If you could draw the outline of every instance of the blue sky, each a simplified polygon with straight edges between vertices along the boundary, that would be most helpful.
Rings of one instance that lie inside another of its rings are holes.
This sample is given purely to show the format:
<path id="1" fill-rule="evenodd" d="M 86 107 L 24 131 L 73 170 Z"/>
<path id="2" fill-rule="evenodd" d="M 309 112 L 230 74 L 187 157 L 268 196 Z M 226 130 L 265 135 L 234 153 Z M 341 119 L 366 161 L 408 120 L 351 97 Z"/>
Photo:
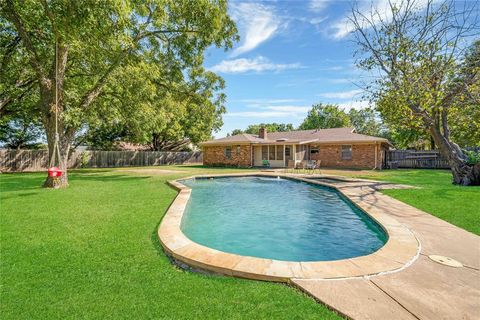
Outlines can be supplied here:
<path id="1" fill-rule="evenodd" d="M 346 109 L 366 107 L 368 103 L 362 96 L 362 91 L 359 87 L 361 72 L 354 67 L 354 56 L 355 46 L 349 33 L 351 27 L 346 20 L 351 4 L 346 1 L 306 0 L 304 1 L 271 1 L 251 2 L 237 1 L 231 2 L 229 8 L 230 14 L 237 24 L 241 38 L 232 50 L 225 52 L 221 49 L 212 49 L 207 52 L 205 64 L 207 68 L 216 72 L 226 80 L 227 112 L 224 116 L 224 125 L 220 132 L 214 133 L 214 137 L 222 137 L 236 128 L 244 129 L 250 124 L 265 122 L 278 122 L 300 124 L 313 103 L 321 102 L 336 103 Z"/>

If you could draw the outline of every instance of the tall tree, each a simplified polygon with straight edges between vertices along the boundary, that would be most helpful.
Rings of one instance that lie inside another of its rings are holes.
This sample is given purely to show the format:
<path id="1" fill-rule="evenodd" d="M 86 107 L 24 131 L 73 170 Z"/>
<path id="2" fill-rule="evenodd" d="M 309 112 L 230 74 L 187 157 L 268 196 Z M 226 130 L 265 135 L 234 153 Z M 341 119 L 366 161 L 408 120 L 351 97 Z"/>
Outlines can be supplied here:
<path id="1" fill-rule="evenodd" d="M 374 136 L 384 136 L 386 133 L 381 121 L 378 115 L 373 108 L 366 108 L 357 110 L 352 108 L 348 113 L 351 125 L 355 128 L 357 133 Z"/>
<path id="2" fill-rule="evenodd" d="M 13 149 L 20 149 L 24 148 L 35 149 L 40 147 L 42 135 L 41 124 L 37 121 L 27 118 L 22 118 L 18 117 L 13 119 L 0 120 L 0 141 L 5 147 Z"/>
<path id="3" fill-rule="evenodd" d="M 202 71 L 202 76 L 196 75 L 194 80 L 184 81 L 179 79 L 175 84 L 171 83 L 167 92 L 163 86 L 157 86 L 158 80 L 158 74 L 163 70 L 156 64 L 145 66 L 148 68 L 125 68 L 125 76 L 121 76 L 123 85 L 108 86 L 100 102 L 105 104 L 106 110 L 115 107 L 116 113 L 107 112 L 90 120 L 86 134 L 86 142 L 95 147 L 104 147 L 115 148 L 115 142 L 122 141 L 148 146 L 153 150 L 181 150 L 185 148 L 191 143 L 195 144 L 210 138 L 212 132 L 221 128 L 224 109 L 225 95 L 219 91 L 224 88 L 224 81 L 214 73 Z M 150 88 L 147 92 L 137 90 L 146 86 Z"/>
<path id="4" fill-rule="evenodd" d="M 258 134 L 261 127 L 262 128 L 266 128 L 268 133 L 269 132 L 283 132 L 295 130 L 292 124 L 277 123 L 273 122 L 274 123 L 262 123 L 249 125 L 245 130 L 236 129 L 232 131 L 231 135 L 234 135 L 243 133 L 254 134 Z"/>
<path id="5" fill-rule="evenodd" d="M 235 129 L 229 134 L 226 135 L 228 136 L 232 136 L 242 134 L 244 133 L 244 131 L 240 129 Z"/>
<path id="6" fill-rule="evenodd" d="M 411 110 L 405 105 L 401 105 L 401 102 L 397 99 L 394 91 L 390 92 L 385 92 L 376 100 L 376 109 L 379 113 L 388 130 L 392 142 L 397 148 L 408 149 L 412 148 L 417 149 L 435 148 L 435 144 L 431 142 L 430 134 L 421 121 L 416 117 L 412 116 Z"/>
<path id="7" fill-rule="evenodd" d="M 478 34 L 478 3 L 470 2 L 460 5 L 452 1 L 439 3 L 432 0 L 422 1 L 407 0 L 401 1 L 388 1 L 388 9 L 375 7 L 367 14 L 354 5 L 352 12 L 351 21 L 354 27 L 360 58 L 357 65 L 373 73 L 376 71 L 379 76 L 369 87 L 373 99 L 378 100 L 387 95 L 396 102 L 400 113 L 408 115 L 412 126 L 420 126 L 429 133 L 438 148 L 448 161 L 452 171 L 453 183 L 464 185 L 480 185 L 480 164 L 472 164 L 456 143 L 452 141 L 450 123 L 455 122 L 453 108 L 455 100 L 464 95 L 470 95 L 470 89 L 478 84 L 480 74 L 478 68 L 479 60 L 475 61 L 472 71 L 462 76 L 458 76 L 458 70 L 462 69 L 463 56 L 470 40 Z"/>
<path id="8" fill-rule="evenodd" d="M 480 81 L 469 83 L 468 89 L 464 92 L 455 100 L 450 108 L 449 125 L 451 132 L 451 139 L 461 146 L 468 147 L 480 147 Z M 459 73 L 458 73 L 456 81 L 462 81 L 466 78 L 471 77 L 473 73 L 480 74 L 480 38 L 467 51 Z"/>
<path id="9" fill-rule="evenodd" d="M 306 117 L 302 123 L 299 127 L 300 130 L 319 129 L 332 128 L 347 127 L 351 125 L 350 120 L 347 113 L 337 105 L 319 103 L 312 106 L 312 109 L 308 113 Z"/>
<path id="10" fill-rule="evenodd" d="M 143 2 L 131 1 L 82 1 L 56 0 L 26 1 L 4 0 L 1 5 L 0 23 L 2 27 L 0 37 L 9 47 L 9 76 L 12 80 L 7 82 L 8 90 L 0 96 L 2 105 L 18 100 L 23 91 L 30 89 L 37 101 L 31 111 L 41 117 L 48 143 L 50 158 L 53 158 L 54 144 L 58 143 L 60 154 L 60 168 L 66 172 L 67 157 L 74 137 L 87 122 L 103 115 L 121 113 L 146 119 L 164 111 L 159 104 L 156 110 L 151 102 L 163 87 L 162 96 L 177 88 L 177 84 L 199 81 L 208 77 L 202 67 L 204 51 L 212 45 L 228 49 L 237 38 L 235 25 L 227 14 L 227 2 L 221 0 L 172 1 L 151 0 Z M 56 186 L 66 186 L 68 182 L 66 173 Z M 132 80 L 126 69 L 135 70 L 136 82 Z M 28 62 L 22 68 L 11 66 L 19 62 Z M 138 85 L 132 95 L 132 88 L 127 87 L 133 82 Z M 46 179 L 45 186 L 52 186 L 54 179 Z"/>

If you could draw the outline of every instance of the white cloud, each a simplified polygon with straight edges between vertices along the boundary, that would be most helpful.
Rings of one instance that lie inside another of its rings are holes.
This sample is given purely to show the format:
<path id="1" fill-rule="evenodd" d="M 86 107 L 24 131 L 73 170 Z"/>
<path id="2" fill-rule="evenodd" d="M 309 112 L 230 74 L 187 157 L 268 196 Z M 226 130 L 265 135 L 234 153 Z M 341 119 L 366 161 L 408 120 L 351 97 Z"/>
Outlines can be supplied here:
<path id="1" fill-rule="evenodd" d="M 338 84 L 342 84 L 353 83 L 353 79 L 347 78 L 339 78 L 337 79 L 330 79 L 328 80 L 332 83 Z"/>
<path id="2" fill-rule="evenodd" d="M 328 17 L 326 16 L 322 17 L 316 17 L 309 20 L 309 22 L 313 25 L 317 25 L 328 19 Z"/>
<path id="3" fill-rule="evenodd" d="M 358 110 L 366 108 L 370 106 L 370 102 L 368 101 L 363 100 L 361 101 L 352 101 L 338 104 L 339 106 L 340 107 L 344 109 L 348 112 L 351 109 L 356 109 Z"/>
<path id="4" fill-rule="evenodd" d="M 235 101 L 242 102 L 256 105 L 263 104 L 270 104 L 285 103 L 289 103 L 301 101 L 300 99 L 240 99 L 242 100 L 237 100 Z"/>
<path id="5" fill-rule="evenodd" d="M 311 11 L 318 12 L 323 10 L 328 6 L 329 2 L 329 0 L 311 0 L 309 4 L 309 8 Z"/>
<path id="6" fill-rule="evenodd" d="M 360 2 L 357 9 L 362 15 L 368 18 L 374 25 L 381 23 L 382 21 L 387 23 L 392 20 L 392 11 L 390 8 L 389 0 L 371 0 L 371 1 Z M 333 36 L 336 39 L 340 39 L 345 37 L 355 30 L 352 22 L 349 18 L 351 12 L 349 11 L 346 16 L 333 23 L 331 27 Z M 421 10 L 425 8 L 429 1 L 430 0 L 417 0 L 412 10 Z M 401 8 L 405 0 L 390 0 L 393 5 Z M 358 18 L 361 25 L 368 27 L 367 21 L 359 16 Z M 372 12 L 378 12 L 378 14 L 372 14 Z"/>
<path id="7" fill-rule="evenodd" d="M 269 106 L 265 108 L 274 111 L 278 111 L 290 113 L 305 113 L 307 112 L 312 108 L 308 106 L 285 106 L 281 105 L 283 106 Z"/>
<path id="8" fill-rule="evenodd" d="M 288 64 L 276 64 L 264 57 L 260 56 L 253 59 L 242 58 L 231 60 L 223 60 L 218 64 L 210 68 L 211 71 L 225 73 L 243 73 L 252 71 L 256 72 L 271 71 L 280 71 L 288 69 L 296 69 L 301 67 L 300 63 Z"/>
<path id="9" fill-rule="evenodd" d="M 318 96 L 325 98 L 334 99 L 351 99 L 360 94 L 364 91 L 363 90 L 357 89 L 353 90 L 338 92 L 330 92 L 318 94 Z"/>
<path id="10" fill-rule="evenodd" d="M 266 105 L 255 110 L 228 112 L 224 115 L 227 117 L 250 118 L 260 118 L 264 119 L 273 118 L 299 119 L 303 119 L 311 108 L 311 106 L 296 105 L 292 105 L 270 106 Z M 357 109 L 357 110 L 366 108 L 370 106 L 369 101 L 351 101 L 343 103 L 336 104 L 341 108 L 348 112 L 351 109 Z"/>
<path id="11" fill-rule="evenodd" d="M 256 108 L 258 109 L 254 111 L 245 111 L 227 112 L 224 116 L 231 117 L 237 117 L 260 118 L 304 118 L 306 113 L 312 108 L 308 106 L 288 105 L 277 105 L 273 106 L 269 105 L 264 105 Z"/>
<path id="12" fill-rule="evenodd" d="M 252 50 L 265 41 L 272 37 L 278 29 L 280 25 L 281 19 L 275 15 L 271 7 L 257 3 L 237 3 L 230 6 L 232 14 L 232 18 L 237 22 L 241 36 L 242 41 L 239 47 L 235 48 L 231 54 L 232 58 L 241 54 Z"/>
<path id="13" fill-rule="evenodd" d="M 259 118 L 266 118 L 283 117 L 288 116 L 287 113 L 283 112 L 267 111 L 247 111 L 243 112 L 228 112 L 224 115 L 227 117 L 238 117 Z"/>

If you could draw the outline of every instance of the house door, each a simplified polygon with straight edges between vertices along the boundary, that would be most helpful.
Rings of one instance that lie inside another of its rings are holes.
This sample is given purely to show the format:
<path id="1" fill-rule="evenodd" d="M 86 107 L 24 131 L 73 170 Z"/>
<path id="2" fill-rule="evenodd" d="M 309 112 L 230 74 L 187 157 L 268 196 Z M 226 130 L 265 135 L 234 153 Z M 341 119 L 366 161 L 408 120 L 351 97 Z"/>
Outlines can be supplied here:
<path id="1" fill-rule="evenodd" d="M 285 145 L 285 167 L 288 167 L 289 163 L 289 161 L 292 161 L 293 159 L 293 146 L 291 145 Z"/>
<path id="2" fill-rule="evenodd" d="M 262 166 L 262 147 L 260 146 L 255 146 L 254 149 L 254 166 Z"/>

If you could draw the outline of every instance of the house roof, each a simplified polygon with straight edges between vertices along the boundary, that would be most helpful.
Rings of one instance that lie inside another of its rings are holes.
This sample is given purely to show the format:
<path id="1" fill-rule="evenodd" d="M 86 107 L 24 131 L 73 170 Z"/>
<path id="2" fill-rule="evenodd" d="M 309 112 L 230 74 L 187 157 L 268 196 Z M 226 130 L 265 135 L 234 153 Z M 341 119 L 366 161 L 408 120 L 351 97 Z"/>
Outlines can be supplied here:
<path id="1" fill-rule="evenodd" d="M 282 132 L 267 132 L 267 139 L 260 138 L 258 135 L 250 134 L 245 133 L 212 140 L 200 143 L 205 146 L 212 145 L 239 144 L 263 144 L 286 143 L 294 143 L 298 144 L 309 143 L 353 143 L 378 142 L 389 143 L 387 139 L 371 136 L 356 133 L 354 128 L 333 128 L 329 129 L 299 130 L 296 131 Z"/>

